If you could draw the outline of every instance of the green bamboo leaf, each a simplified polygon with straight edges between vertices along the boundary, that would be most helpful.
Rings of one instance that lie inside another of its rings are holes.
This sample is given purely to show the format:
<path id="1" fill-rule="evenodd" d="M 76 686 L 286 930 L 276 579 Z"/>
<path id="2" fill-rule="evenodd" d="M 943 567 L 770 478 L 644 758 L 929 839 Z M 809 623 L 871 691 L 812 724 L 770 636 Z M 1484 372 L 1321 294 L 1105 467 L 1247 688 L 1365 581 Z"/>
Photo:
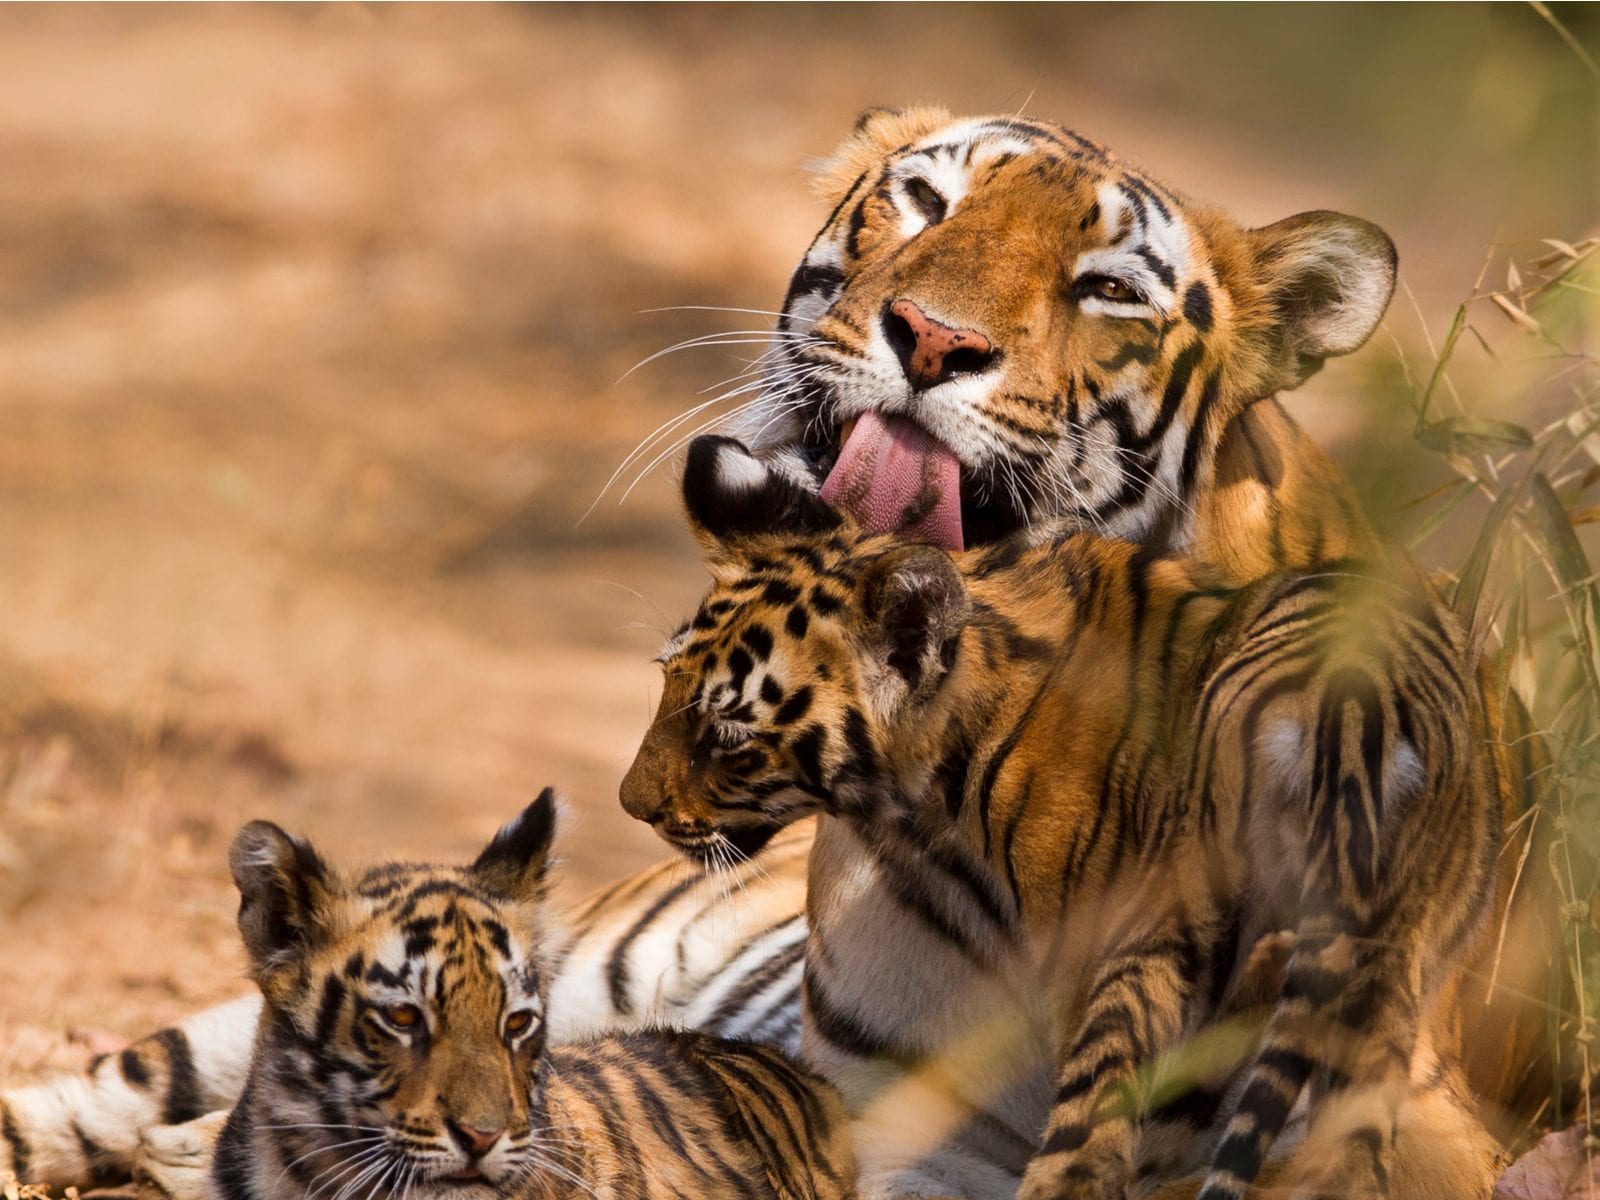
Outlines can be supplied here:
<path id="1" fill-rule="evenodd" d="M 1457 453 L 1468 454 L 1507 449 L 1526 449 L 1533 445 L 1533 435 L 1524 427 L 1511 422 L 1480 417 L 1450 417 L 1427 425 L 1418 436 L 1425 447 L 1443 454 Z"/>
<path id="2" fill-rule="evenodd" d="M 1588 559 L 1566 512 L 1552 486 L 1542 472 L 1535 472 L 1531 479 L 1531 493 L 1534 502 L 1532 516 L 1550 554 L 1560 582 L 1575 600 L 1595 591 L 1590 579 L 1592 572 Z"/>
<path id="3" fill-rule="evenodd" d="M 1576 659 L 1590 689 L 1600 693 L 1600 663 L 1595 656 L 1600 644 L 1595 623 L 1600 611 L 1600 592 L 1596 588 L 1587 556 L 1566 512 L 1549 481 L 1541 471 L 1531 476 L 1530 490 L 1532 501 L 1530 516 L 1544 545 L 1561 589 L 1577 651 Z"/>
<path id="4" fill-rule="evenodd" d="M 1478 535 L 1470 555 L 1460 574 L 1453 598 L 1453 608 L 1467 622 L 1474 638 L 1481 632 L 1477 627 L 1481 617 L 1478 610 L 1487 573 L 1495 551 L 1500 530 L 1522 490 L 1519 485 L 1502 491 L 1493 504 Z"/>
<path id="5" fill-rule="evenodd" d="M 1439 385 L 1466 323 L 1467 304 L 1462 304 L 1455 312 L 1443 344 L 1417 407 L 1417 429 L 1419 436 L 1428 426 L 1428 417 L 1435 392 Z"/>

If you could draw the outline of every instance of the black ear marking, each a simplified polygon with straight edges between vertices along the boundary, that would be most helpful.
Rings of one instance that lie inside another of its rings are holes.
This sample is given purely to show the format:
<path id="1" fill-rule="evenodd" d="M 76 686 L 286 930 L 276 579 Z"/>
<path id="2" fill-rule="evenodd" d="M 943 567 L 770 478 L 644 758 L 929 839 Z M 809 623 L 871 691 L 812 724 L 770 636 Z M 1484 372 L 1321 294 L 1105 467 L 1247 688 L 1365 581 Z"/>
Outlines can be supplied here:
<path id="1" fill-rule="evenodd" d="M 903 110 L 899 108 L 884 106 L 869 106 L 859 113 L 853 125 L 853 130 L 858 133 L 866 130 L 877 121 L 886 118 L 902 116 Z"/>
<path id="2" fill-rule="evenodd" d="M 247 824 L 233 839 L 229 854 L 230 871 L 241 896 L 238 924 L 244 944 L 257 971 L 264 971 L 297 957 L 314 946 L 323 922 L 319 919 L 336 885 L 331 870 L 308 841 L 290 834 L 272 822 L 260 820 Z"/>
<path id="3" fill-rule="evenodd" d="M 539 902 L 543 897 L 556 827 L 557 801 L 554 789 L 547 787 L 522 813 L 502 827 L 472 866 L 472 872 L 486 889 L 504 899 L 519 902 Z"/>
<path id="4" fill-rule="evenodd" d="M 691 442 L 683 478 L 683 495 L 688 513 L 697 530 L 718 541 L 755 535 L 791 533 L 815 534 L 831 531 L 843 522 L 837 511 L 798 484 L 768 467 L 736 439 L 708 434 Z"/>

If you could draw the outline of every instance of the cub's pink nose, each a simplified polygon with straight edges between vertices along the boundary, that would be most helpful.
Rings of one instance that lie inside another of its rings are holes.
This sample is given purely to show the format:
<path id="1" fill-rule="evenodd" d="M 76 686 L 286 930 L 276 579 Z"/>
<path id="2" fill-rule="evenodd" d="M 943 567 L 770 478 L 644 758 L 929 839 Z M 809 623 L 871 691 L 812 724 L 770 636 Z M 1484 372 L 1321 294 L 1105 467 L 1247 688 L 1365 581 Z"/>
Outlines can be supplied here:
<path id="1" fill-rule="evenodd" d="M 504 1128 L 491 1131 L 480 1130 L 472 1126 L 453 1121 L 449 1125 L 449 1130 L 453 1139 L 470 1157 L 479 1158 L 488 1153 L 505 1133 Z"/>

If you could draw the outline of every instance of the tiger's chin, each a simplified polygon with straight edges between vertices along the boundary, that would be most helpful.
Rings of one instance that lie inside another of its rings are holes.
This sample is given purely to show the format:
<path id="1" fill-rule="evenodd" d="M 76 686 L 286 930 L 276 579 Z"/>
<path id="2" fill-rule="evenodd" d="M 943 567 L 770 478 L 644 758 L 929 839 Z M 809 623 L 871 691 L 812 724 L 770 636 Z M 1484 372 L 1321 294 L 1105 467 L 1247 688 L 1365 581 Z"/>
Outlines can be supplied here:
<path id="1" fill-rule="evenodd" d="M 435 1177 L 428 1182 L 429 1193 L 457 1197 L 487 1197 L 509 1194 L 508 1178 L 492 1179 L 475 1167 L 469 1167 Z"/>
<path id="2" fill-rule="evenodd" d="M 756 857 L 783 827 L 779 822 L 694 834 L 676 834 L 660 827 L 657 831 L 676 851 L 708 870 L 730 867 Z"/>

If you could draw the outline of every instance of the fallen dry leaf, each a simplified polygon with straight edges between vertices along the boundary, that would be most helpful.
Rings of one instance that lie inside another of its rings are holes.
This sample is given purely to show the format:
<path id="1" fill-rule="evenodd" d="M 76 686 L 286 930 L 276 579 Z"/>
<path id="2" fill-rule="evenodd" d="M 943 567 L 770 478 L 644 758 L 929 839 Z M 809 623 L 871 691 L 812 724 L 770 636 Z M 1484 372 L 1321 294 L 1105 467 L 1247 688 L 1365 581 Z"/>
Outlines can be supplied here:
<path id="1" fill-rule="evenodd" d="M 1600 1158 L 1585 1145 L 1587 1132 L 1583 1126 L 1575 1126 L 1564 1131 L 1549 1134 L 1508 1169 L 1495 1188 L 1493 1200 L 1600 1200 Z"/>

